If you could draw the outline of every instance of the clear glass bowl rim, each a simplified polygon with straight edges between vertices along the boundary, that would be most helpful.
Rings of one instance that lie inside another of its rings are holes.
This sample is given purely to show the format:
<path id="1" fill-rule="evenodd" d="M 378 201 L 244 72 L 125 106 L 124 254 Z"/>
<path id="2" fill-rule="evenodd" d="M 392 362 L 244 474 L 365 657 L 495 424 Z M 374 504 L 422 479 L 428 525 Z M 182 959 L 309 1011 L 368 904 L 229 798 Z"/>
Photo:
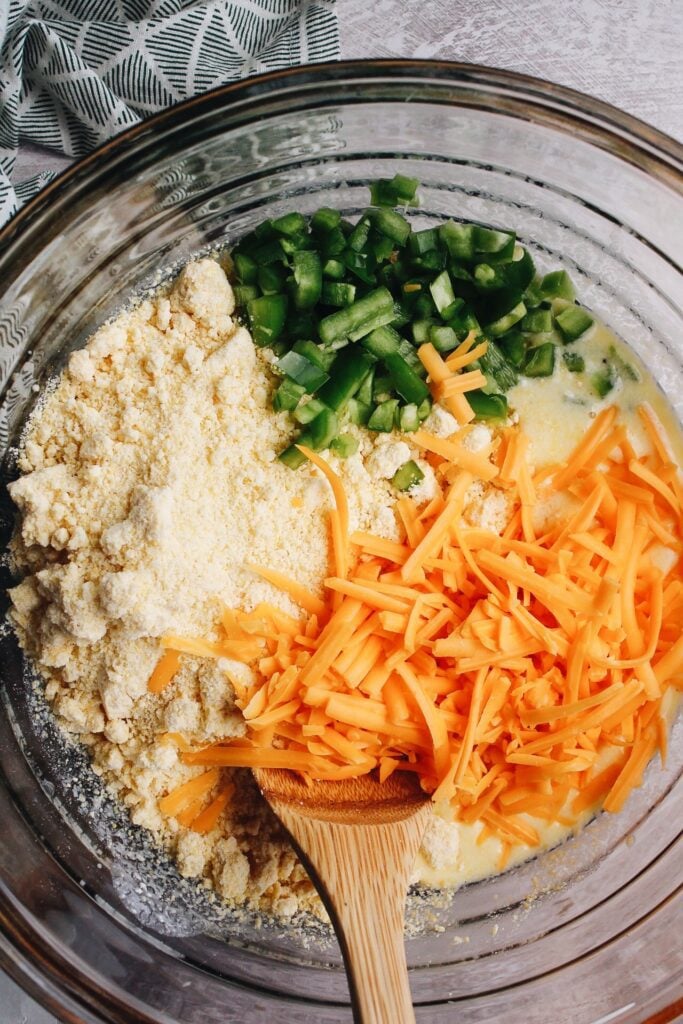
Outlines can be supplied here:
<path id="1" fill-rule="evenodd" d="M 467 63 L 443 61 L 363 59 L 311 65 L 272 72 L 225 85 L 164 110 L 127 129 L 76 162 L 50 182 L 0 230 L 0 280 L 9 285 L 41 244 L 40 238 L 59 230 L 60 209 L 87 196 L 89 184 L 106 176 L 112 162 L 132 157 L 153 145 L 155 133 L 180 127 L 215 110 L 240 112 L 241 123 L 248 123 L 260 101 L 290 92 L 308 92 L 316 104 L 316 88 L 337 83 L 360 91 L 381 84 L 387 88 L 411 80 L 445 90 L 441 100 L 434 94 L 428 100 L 458 106 L 458 97 L 445 95 L 446 89 L 459 87 L 503 100 L 508 97 L 515 108 L 501 106 L 501 112 L 531 120 L 576 136 L 634 166 L 675 191 L 683 195 L 683 145 L 639 119 L 607 103 L 572 89 L 516 72 Z M 0 896 L 0 964 L 38 1001 L 67 1020 L 129 1020 L 121 1008 L 92 978 L 63 972 L 65 965 L 52 958 L 43 936 L 27 932 L 28 922 L 15 919 L 12 906 Z M 660 1020 L 673 1019 L 666 1010 Z M 679 1003 L 668 1010 L 677 1012 Z"/>
<path id="2" fill-rule="evenodd" d="M 683 144 L 636 117 L 585 93 L 545 80 L 513 71 L 464 62 L 408 59 L 359 59 L 329 63 L 320 63 L 274 71 L 224 85 L 165 109 L 128 128 L 77 161 L 58 175 L 20 209 L 0 231 L 0 268 L 15 254 L 17 246 L 34 221 L 47 212 L 56 198 L 66 201 L 86 185 L 89 176 L 95 175 L 116 157 L 145 147 L 151 134 L 160 129 L 169 128 L 206 112 L 213 107 L 237 107 L 276 92 L 337 82 L 362 86 L 389 79 L 404 80 L 414 78 L 422 82 L 482 89 L 487 92 L 526 101 L 525 117 L 538 118 L 579 136 L 637 166 L 679 192 L 683 192 Z"/>

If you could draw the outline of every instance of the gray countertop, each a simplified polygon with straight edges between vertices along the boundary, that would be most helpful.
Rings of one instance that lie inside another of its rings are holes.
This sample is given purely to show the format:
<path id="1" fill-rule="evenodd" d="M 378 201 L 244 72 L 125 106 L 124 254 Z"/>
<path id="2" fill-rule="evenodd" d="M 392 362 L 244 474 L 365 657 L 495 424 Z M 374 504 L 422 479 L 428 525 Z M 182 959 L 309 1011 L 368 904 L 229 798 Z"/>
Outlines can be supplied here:
<path id="1" fill-rule="evenodd" d="M 566 0 L 561 5 L 554 0 L 337 0 L 342 58 L 373 57 L 403 57 L 451 59 L 491 65 L 545 78 L 590 94 L 614 104 L 683 142 L 683 2 L 679 0 Z M 5 976 L 0 975 L 0 1024 L 54 1024 L 55 1018 L 38 1006 Z M 35 146 L 21 147 L 15 173 L 17 181 L 46 169 L 63 170 L 70 160 Z"/>

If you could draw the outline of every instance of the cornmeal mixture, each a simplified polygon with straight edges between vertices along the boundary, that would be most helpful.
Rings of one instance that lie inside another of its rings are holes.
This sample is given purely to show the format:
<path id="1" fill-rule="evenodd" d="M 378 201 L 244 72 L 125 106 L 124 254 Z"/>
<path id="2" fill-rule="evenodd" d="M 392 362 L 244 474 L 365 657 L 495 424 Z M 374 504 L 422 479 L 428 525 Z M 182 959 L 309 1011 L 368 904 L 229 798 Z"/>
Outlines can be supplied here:
<path id="1" fill-rule="evenodd" d="M 301 608 L 256 572 L 258 566 L 279 573 L 321 598 L 333 564 L 328 511 L 334 507 L 330 487 L 309 462 L 294 470 L 277 457 L 297 437 L 290 412 L 274 412 L 273 395 L 283 387 L 272 349 L 256 347 L 248 331 L 233 318 L 235 299 L 224 269 L 216 259 L 201 259 L 186 266 L 173 285 L 100 329 L 43 398 L 28 424 L 19 455 L 20 478 L 8 488 L 21 516 L 10 550 L 20 583 L 11 590 L 12 617 L 22 645 L 45 681 L 45 694 L 63 728 L 90 749 L 94 769 L 129 810 L 133 822 L 148 829 L 175 858 L 181 873 L 215 890 L 223 899 L 288 918 L 300 911 L 323 912 L 307 876 L 245 769 L 205 770 L 203 747 L 246 736 L 244 694 L 259 682 L 248 665 L 218 657 L 226 649 L 211 647 L 213 658 L 174 654 L 172 682 L 151 693 L 150 677 L 162 662 L 160 637 L 192 638 L 190 651 L 220 637 L 210 629 L 228 609 L 249 613 L 264 601 L 301 620 Z M 655 438 L 661 473 L 677 487 L 675 463 L 637 410 L 658 405 L 679 453 L 680 439 L 652 379 L 631 365 L 596 398 L 595 383 L 608 365 L 625 365 L 618 342 L 600 325 L 585 329 L 586 314 L 572 305 L 570 316 L 583 318 L 582 339 L 574 338 L 568 354 L 588 371 L 578 376 L 566 359 L 543 379 L 525 377 L 509 391 L 511 413 L 495 432 L 479 422 L 458 435 L 463 449 L 484 455 L 521 429 L 529 441 L 527 473 L 565 461 L 593 423 L 617 413 L 608 407 L 617 395 L 624 449 L 636 483 L 624 483 L 625 462 L 611 464 L 614 493 L 644 504 L 640 521 L 632 512 L 636 539 L 653 529 L 644 580 L 670 609 L 665 643 L 674 649 L 658 653 L 654 668 L 665 682 L 680 669 L 680 642 L 669 635 L 680 582 L 664 583 L 678 559 L 666 509 L 655 522 L 656 500 L 677 510 L 680 498 L 646 465 Z M 425 447 L 384 425 L 366 428 L 344 425 L 350 456 L 324 454 L 349 502 L 348 530 L 407 544 L 395 511 L 399 473 L 410 467 L 412 508 L 439 509 L 442 466 L 422 457 Z M 561 841 L 601 806 L 589 786 L 575 815 L 528 813 L 521 790 L 522 843 L 504 843 L 471 815 L 454 824 L 449 800 L 437 804 L 417 861 L 414 880 L 446 887 L 487 876 Z M 497 542 L 515 513 L 512 490 L 465 474 L 458 515 Z M 580 489 L 546 490 L 518 511 L 532 539 L 565 524 L 588 500 Z M 539 584 L 532 572 L 485 549 L 479 562 L 524 578 L 513 588 L 542 585 L 583 612 L 595 600 L 573 583 L 567 592 L 559 575 Z M 216 783 L 220 774 L 219 808 L 201 829 L 196 808 L 190 817 L 168 809 L 179 786 L 203 776 L 182 793 Z M 533 773 L 535 744 L 549 745 L 543 723 L 562 716 L 541 680 L 540 697 L 523 711 L 532 727 L 522 751 Z M 591 557 L 619 563 L 599 537 L 568 527 L 571 543 L 586 545 L 587 557 L 574 571 L 579 581 L 598 579 Z M 631 593 L 631 660 L 611 662 L 598 650 L 594 674 L 598 684 L 613 666 L 633 666 L 657 690 L 652 667 L 639 669 L 636 604 Z M 423 423 L 434 452 L 458 432 L 459 422 L 437 402 Z M 433 653 L 466 665 L 463 637 L 437 639 Z M 495 621 L 484 623 L 473 614 L 478 640 L 465 638 L 465 647 L 488 654 Z M 633 741 L 625 710 L 595 712 Z M 570 750 L 567 755 L 600 770 L 599 751 Z M 460 729 L 461 707 L 443 704 L 451 728 Z M 573 706 L 596 706 L 614 691 L 608 687 Z M 595 618 L 595 628 L 621 644 L 621 632 Z M 666 694 L 661 706 L 660 739 L 674 702 Z M 605 578 L 600 592 L 612 601 L 620 582 Z M 646 737 L 641 773 L 658 740 Z M 641 682 L 635 677 L 627 685 L 642 706 Z M 521 610 L 522 621 L 556 634 Z M 520 681 L 520 698 L 540 677 Z M 620 733 L 609 756 L 622 756 Z M 569 565 L 570 553 L 558 552 L 558 565 Z M 588 646 L 590 627 L 576 619 Z M 487 597 L 481 604 L 493 614 L 498 606 Z M 509 681 L 495 697 L 505 701 Z M 562 643 L 574 642 L 573 626 Z M 658 625 L 654 609 L 647 628 Z"/>
<path id="2" fill-rule="evenodd" d="M 168 632 L 202 636 L 219 615 L 220 603 L 249 610 L 263 600 L 298 614 L 288 597 L 246 568 L 252 562 L 286 573 L 319 594 L 328 568 L 328 487 L 309 467 L 293 472 L 275 458 L 292 437 L 291 417 L 272 411 L 272 354 L 254 346 L 248 332 L 233 319 L 233 291 L 218 261 L 204 259 L 188 265 L 171 288 L 100 329 L 85 348 L 74 353 L 56 387 L 47 394 L 28 425 L 18 465 L 24 475 L 9 487 L 22 519 L 11 548 L 16 570 L 26 578 L 12 590 L 13 616 L 22 644 L 46 680 L 45 693 L 63 727 L 90 748 L 94 768 L 130 810 L 132 821 L 151 830 L 176 858 L 182 875 L 199 878 L 224 897 L 284 916 L 320 906 L 306 875 L 259 796 L 248 772 L 235 771 L 235 792 L 218 827 L 199 836 L 158 811 L 159 798 L 205 769 L 183 765 L 166 733 L 180 734 L 193 745 L 244 735 L 245 725 L 235 705 L 229 675 L 246 679 L 251 671 L 242 664 L 185 658 L 171 685 L 160 696 L 147 693 L 147 683 L 159 656 L 159 636 Z M 391 476 L 409 458 L 415 458 L 425 476 L 411 497 L 429 499 L 435 486 L 431 467 L 405 442 L 353 428 L 359 440 L 359 452 L 344 460 L 331 458 L 349 497 L 351 526 L 392 539 L 398 536 Z M 433 874 L 458 861 L 458 827 L 436 816 L 424 840 L 421 862 Z M 500 529 L 507 515 L 505 495 L 474 485 L 465 514 L 490 529 Z M 436 406 L 427 425 L 433 433 L 447 437 L 457 426 L 450 414 Z M 490 430 L 478 425 L 466 440 L 474 450 L 490 441 Z"/>

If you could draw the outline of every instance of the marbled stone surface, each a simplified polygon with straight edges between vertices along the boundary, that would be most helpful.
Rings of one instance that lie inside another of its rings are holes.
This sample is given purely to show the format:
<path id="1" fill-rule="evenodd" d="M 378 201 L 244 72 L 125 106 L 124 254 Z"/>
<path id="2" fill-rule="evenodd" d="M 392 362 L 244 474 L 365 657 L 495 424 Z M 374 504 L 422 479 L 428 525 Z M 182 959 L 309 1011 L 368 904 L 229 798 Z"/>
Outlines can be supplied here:
<path id="1" fill-rule="evenodd" d="M 467 61 L 519 71 L 577 89 L 611 103 L 683 142 L 683 0 L 524 0 L 337 0 L 342 58 L 375 57 L 408 57 Z M 30 999 L 8 978 L 0 974 L 0 1024 L 55 1024 L 55 1018 Z M 14 176 L 19 180 L 46 169 L 62 170 L 70 160 L 34 146 L 21 147 Z"/>

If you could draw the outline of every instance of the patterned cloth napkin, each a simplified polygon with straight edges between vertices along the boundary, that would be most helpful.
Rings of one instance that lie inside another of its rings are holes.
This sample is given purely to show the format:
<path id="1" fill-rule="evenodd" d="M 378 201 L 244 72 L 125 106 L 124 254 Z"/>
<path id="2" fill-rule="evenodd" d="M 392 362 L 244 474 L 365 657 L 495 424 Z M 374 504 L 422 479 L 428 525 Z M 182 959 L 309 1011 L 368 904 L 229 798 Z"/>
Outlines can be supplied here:
<path id="1" fill-rule="evenodd" d="M 10 181 L 20 140 L 30 140 L 76 158 L 153 112 L 237 78 L 302 63 L 337 59 L 339 53 L 335 0 L 9 0 L 0 0 L 0 226 L 53 176 L 49 171 L 14 186 Z"/>

